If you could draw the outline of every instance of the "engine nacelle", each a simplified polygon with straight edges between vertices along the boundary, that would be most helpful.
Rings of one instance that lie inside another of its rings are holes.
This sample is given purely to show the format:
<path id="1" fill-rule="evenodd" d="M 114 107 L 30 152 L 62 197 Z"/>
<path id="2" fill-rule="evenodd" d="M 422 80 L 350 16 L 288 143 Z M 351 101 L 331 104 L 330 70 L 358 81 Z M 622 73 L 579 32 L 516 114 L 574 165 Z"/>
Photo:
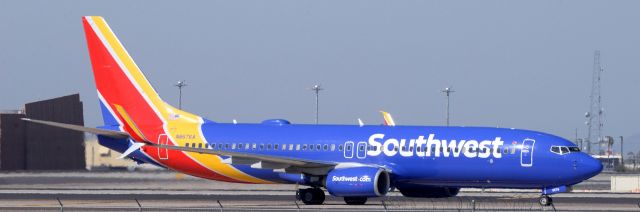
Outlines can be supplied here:
<path id="1" fill-rule="evenodd" d="M 331 195 L 341 197 L 377 197 L 384 196 L 389 191 L 390 181 L 389 173 L 380 168 L 372 167 L 354 167 L 350 168 L 343 168 L 335 169 L 329 172 L 325 180 L 325 186 L 327 190 Z"/>
<path id="2" fill-rule="evenodd" d="M 456 196 L 461 188 L 453 187 L 449 187 L 431 186 L 411 184 L 400 184 L 396 186 L 402 195 L 406 197 L 423 198 L 446 198 Z"/>

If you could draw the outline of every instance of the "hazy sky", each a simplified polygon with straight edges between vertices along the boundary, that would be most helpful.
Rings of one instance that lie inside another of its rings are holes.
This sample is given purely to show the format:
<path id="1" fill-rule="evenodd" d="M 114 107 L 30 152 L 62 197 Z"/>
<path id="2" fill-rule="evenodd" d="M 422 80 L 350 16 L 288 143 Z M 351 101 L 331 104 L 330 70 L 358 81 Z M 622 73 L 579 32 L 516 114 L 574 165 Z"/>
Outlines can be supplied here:
<path id="1" fill-rule="evenodd" d="M 382 119 L 378 111 L 382 109 L 392 112 L 398 124 L 421 125 L 443 125 L 445 118 L 445 97 L 439 90 L 451 84 L 456 91 L 452 97 L 452 125 L 513 127 L 544 131 L 573 139 L 577 127 L 581 136 L 586 134 L 584 112 L 588 111 L 594 49 L 601 49 L 604 68 L 602 91 L 606 115 L 605 134 L 626 136 L 639 133 L 640 101 L 638 97 L 640 74 L 640 1 L 170 1 L 0 1 L 0 109 L 15 109 L 26 102 L 79 92 L 84 103 L 86 125 L 94 126 L 102 123 L 80 16 L 99 15 L 104 17 L 164 100 L 177 105 L 178 89 L 172 85 L 178 80 L 186 80 L 183 104 L 185 109 L 218 122 L 256 122 L 271 118 L 284 118 L 296 123 L 312 123 L 314 119 L 314 95 L 308 88 L 318 81 L 327 89 L 320 94 L 321 123 L 357 124 L 358 117 L 368 124 L 381 124 Z"/>

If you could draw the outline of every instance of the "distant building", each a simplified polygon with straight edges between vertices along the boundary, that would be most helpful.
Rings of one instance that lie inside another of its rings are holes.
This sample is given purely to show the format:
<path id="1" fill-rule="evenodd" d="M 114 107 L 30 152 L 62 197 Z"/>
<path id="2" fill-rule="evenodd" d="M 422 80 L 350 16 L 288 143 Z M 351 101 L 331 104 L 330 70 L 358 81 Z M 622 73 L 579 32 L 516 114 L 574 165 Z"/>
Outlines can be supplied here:
<path id="1" fill-rule="evenodd" d="M 124 169 L 131 170 L 137 167 L 136 163 L 132 160 L 128 159 L 119 159 L 120 153 L 103 146 L 98 143 L 97 139 L 95 137 L 85 140 L 86 170 L 99 170 L 120 169 Z"/>
<path id="2" fill-rule="evenodd" d="M 21 118 L 27 118 L 52 121 L 78 125 L 84 125 L 82 103 L 78 94 L 25 104 L 25 111 L 17 111 L 0 113 L 0 170 L 76 170 L 85 169 L 84 133 L 31 123 L 23 122 Z"/>

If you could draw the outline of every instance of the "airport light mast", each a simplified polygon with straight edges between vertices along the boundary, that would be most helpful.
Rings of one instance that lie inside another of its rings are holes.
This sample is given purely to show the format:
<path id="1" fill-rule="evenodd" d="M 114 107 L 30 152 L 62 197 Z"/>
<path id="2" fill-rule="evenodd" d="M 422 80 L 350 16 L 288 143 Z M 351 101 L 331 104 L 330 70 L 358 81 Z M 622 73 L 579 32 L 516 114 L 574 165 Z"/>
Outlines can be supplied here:
<path id="1" fill-rule="evenodd" d="M 321 86 L 320 84 L 316 84 L 311 88 L 309 89 L 315 92 L 315 97 L 316 95 L 315 102 L 316 106 L 315 115 L 315 124 L 318 124 L 319 122 L 319 92 L 322 90 L 324 90 Z"/>
<path id="2" fill-rule="evenodd" d="M 182 109 L 181 104 L 182 106 L 182 88 L 188 85 L 186 84 L 185 80 L 180 80 L 182 81 L 178 81 L 175 85 L 174 83 L 174 86 L 178 87 L 179 91 L 179 109 Z"/>
<path id="3" fill-rule="evenodd" d="M 440 92 L 442 92 L 446 94 L 447 101 L 446 102 L 446 125 L 449 126 L 450 124 L 450 94 L 454 92 L 455 92 L 452 88 L 452 86 L 448 86 L 450 87 L 446 87 L 445 89 Z"/>

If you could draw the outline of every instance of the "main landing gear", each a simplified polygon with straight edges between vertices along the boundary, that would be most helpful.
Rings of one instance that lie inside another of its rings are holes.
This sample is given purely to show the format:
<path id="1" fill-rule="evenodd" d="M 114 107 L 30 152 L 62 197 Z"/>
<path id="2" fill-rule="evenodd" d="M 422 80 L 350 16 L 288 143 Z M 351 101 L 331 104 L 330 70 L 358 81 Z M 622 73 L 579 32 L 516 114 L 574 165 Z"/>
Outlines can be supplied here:
<path id="1" fill-rule="evenodd" d="M 296 197 L 297 199 L 302 201 L 304 204 L 309 205 L 319 205 L 323 203 L 325 199 L 325 195 L 323 190 L 319 188 L 309 188 L 305 189 L 299 189 L 296 193 Z"/>
<path id="2" fill-rule="evenodd" d="M 347 205 L 364 205 L 367 201 L 367 197 L 344 197 L 344 200 Z"/>
<path id="3" fill-rule="evenodd" d="M 542 195 L 539 200 L 539 204 L 542 206 L 548 206 L 552 204 L 552 202 L 553 202 L 551 197 L 547 195 Z"/>

